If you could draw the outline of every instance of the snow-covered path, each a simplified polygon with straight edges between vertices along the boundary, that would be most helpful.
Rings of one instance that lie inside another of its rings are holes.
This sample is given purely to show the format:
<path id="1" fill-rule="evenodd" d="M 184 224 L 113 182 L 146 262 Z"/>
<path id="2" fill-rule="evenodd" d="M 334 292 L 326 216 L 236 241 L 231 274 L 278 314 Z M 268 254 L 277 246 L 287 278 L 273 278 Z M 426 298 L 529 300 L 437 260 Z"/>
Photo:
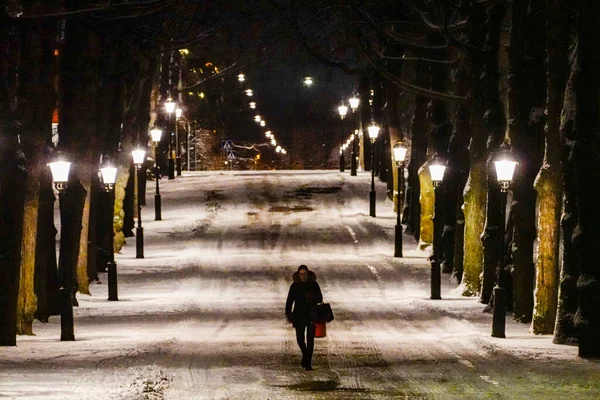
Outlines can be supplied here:
<path id="1" fill-rule="evenodd" d="M 19 337 L 17 348 L 0 348 L 0 399 L 450 399 L 552 399 L 557 398 L 600 399 L 600 364 L 577 359 L 577 347 L 552 345 L 550 336 L 530 336 L 526 327 L 507 320 L 507 340 L 490 338 L 491 317 L 475 299 L 460 297 L 454 285 L 443 279 L 442 301 L 429 300 L 429 263 L 412 238 L 404 236 L 404 259 L 392 257 L 395 217 L 383 183 L 377 182 L 377 218 L 368 217 L 369 174 L 362 171 L 357 178 L 336 171 L 190 172 L 175 181 L 162 180 L 163 221 L 153 222 L 153 193 L 147 194 L 148 206 L 144 208 L 145 259 L 135 259 L 135 237 L 116 258 L 119 270 L 119 302 L 107 302 L 107 284 L 92 285 L 92 296 L 79 296 L 80 306 L 75 309 L 75 342 L 60 342 L 60 319 L 54 316 L 48 324 L 34 323 L 35 337 Z M 292 273 L 302 263 L 315 270 L 325 298 L 332 306 L 336 319 L 327 326 L 327 338 L 317 339 L 312 372 L 303 371 L 292 327 L 285 322 L 283 309 Z"/>

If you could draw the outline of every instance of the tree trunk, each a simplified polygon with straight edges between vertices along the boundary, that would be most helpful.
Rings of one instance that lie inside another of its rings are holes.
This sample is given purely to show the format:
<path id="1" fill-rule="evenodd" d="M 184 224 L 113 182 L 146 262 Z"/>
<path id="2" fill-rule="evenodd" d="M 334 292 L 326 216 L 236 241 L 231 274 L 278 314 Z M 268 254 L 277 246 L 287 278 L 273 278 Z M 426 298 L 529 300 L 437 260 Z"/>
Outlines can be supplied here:
<path id="1" fill-rule="evenodd" d="M 0 314 L 0 346 L 16 346 L 17 322 L 17 302 L 19 287 L 21 252 L 25 191 L 25 184 L 27 176 L 23 152 L 16 152 L 14 147 L 7 147 L 0 154 L 0 285 L 0 303 L 2 307 Z"/>
<path id="2" fill-rule="evenodd" d="M 43 169 L 47 168 L 44 164 L 43 154 L 45 145 L 51 141 L 51 127 L 52 115 L 55 105 L 54 78 L 56 73 L 54 59 L 54 40 L 56 33 L 56 22 L 48 20 L 33 20 L 20 26 L 20 55 L 17 103 L 18 129 L 29 165 L 30 172 L 26 184 L 25 208 L 22 247 L 20 291 L 19 292 L 17 329 L 19 334 L 33 334 L 32 324 L 37 308 L 37 298 L 35 292 L 35 276 L 40 183 Z M 22 2 L 24 13 L 29 14 L 41 14 L 54 4 L 50 1 L 31 0 Z"/>
<path id="3" fill-rule="evenodd" d="M 600 191 L 596 188 L 600 186 L 600 137 L 600 77 L 597 73 L 600 69 L 600 29 L 600 3 L 580 0 L 578 4 L 577 30 L 579 45 L 577 56 L 580 69 L 579 74 L 575 76 L 576 98 L 575 142 L 571 159 L 578 173 L 576 179 L 576 192 L 578 196 L 580 213 L 578 226 L 573 237 L 577 250 L 581 255 L 581 273 L 577 282 L 577 290 L 579 302 L 575 320 L 575 326 L 579 335 L 579 356 L 585 358 L 600 358 L 600 251 L 600 231 L 597 224 L 600 219 Z"/>
<path id="4" fill-rule="evenodd" d="M 577 280 L 581 272 L 579 258 L 579 254 L 573 241 L 573 237 L 579 216 L 578 200 L 575 190 L 575 182 L 576 172 L 571 161 L 571 155 L 575 141 L 576 92 L 575 87 L 575 77 L 579 71 L 577 49 L 575 49 L 570 66 L 570 74 L 566 85 L 560 124 L 561 154 L 561 162 L 563 166 L 563 199 L 563 213 L 561 217 L 562 245 L 562 259 L 560 271 L 559 297 L 557 307 L 556 323 L 554 333 L 554 342 L 558 344 L 572 343 L 577 341 L 577 334 L 574 323 L 574 317 L 577 310 Z"/>
<path id="5" fill-rule="evenodd" d="M 547 45 L 547 90 L 544 162 L 535 182 L 535 187 L 538 197 L 538 216 L 537 220 L 538 252 L 536 266 L 536 278 L 535 299 L 532 329 L 535 334 L 551 334 L 554 330 L 558 296 L 559 270 L 559 242 L 560 216 L 562 205 L 562 175 L 560 130 L 560 114 L 562 108 L 568 69 L 567 53 L 568 49 L 568 26 L 564 11 L 557 0 L 546 0 L 548 18 L 546 23 Z"/>
<path id="6" fill-rule="evenodd" d="M 514 153 L 519 165 L 514 177 L 512 186 L 513 198 L 511 209 L 513 216 L 513 240 L 511 245 L 513 264 L 513 289 L 514 319 L 520 322 L 530 322 L 533 314 L 533 297 L 535 274 L 533 247 L 536 236 L 535 220 L 536 210 L 536 193 L 534 189 L 534 182 L 540 168 L 543 154 L 544 111 L 546 95 L 545 50 L 544 16 L 545 0 L 531 0 L 527 2 L 517 2 L 513 5 L 511 35 L 509 50 L 510 71 L 509 80 L 509 133 Z"/>
<path id="7" fill-rule="evenodd" d="M 481 245 L 481 235 L 484 230 L 486 203 L 486 162 L 485 155 L 487 133 L 484 126 L 485 96 L 486 88 L 480 78 L 483 71 L 484 55 L 475 52 L 471 52 L 468 59 L 471 71 L 471 135 L 469 147 L 469 173 L 463 194 L 464 234 L 462 294 L 466 296 L 475 296 L 479 294 L 481 289 L 481 275 L 483 263 L 483 249 Z M 468 22 L 469 39 L 470 43 L 478 47 L 483 47 L 486 39 L 491 35 L 489 23 L 486 24 L 486 15 L 485 10 L 481 5 L 475 4 L 470 6 Z M 486 32 L 485 36 L 480 32 Z"/>
<path id="8" fill-rule="evenodd" d="M 32 168 L 27 180 L 24 203 L 23 229 L 23 234 L 22 238 L 19 298 L 17 307 L 17 334 L 33 335 L 33 330 L 32 325 L 35 311 L 37 310 L 37 298 L 34 291 L 34 286 L 37 227 L 39 203 L 39 185 L 41 172 L 39 168 Z"/>
<path id="9" fill-rule="evenodd" d="M 58 315 L 58 292 L 57 271 L 56 248 L 56 235 L 57 231 L 54 224 L 54 208 L 55 196 L 52 187 L 52 179 L 49 169 L 42 172 L 40 187 L 37 238 L 35 263 L 36 263 L 35 277 L 36 285 L 35 291 L 38 301 L 38 305 L 35 317 L 43 322 L 48 322 L 50 315 Z"/>
<path id="10" fill-rule="evenodd" d="M 419 170 L 426 160 L 427 156 L 426 119 L 427 99 L 420 95 L 415 95 L 413 116 L 411 121 L 410 138 L 411 143 L 410 152 L 410 159 L 407 167 L 408 175 L 406 190 L 406 197 L 405 210 L 403 210 L 404 222 L 406 225 L 406 234 L 412 234 L 416 240 L 420 240 L 420 230 L 421 206 L 420 202 L 421 190 Z M 418 62 L 415 79 L 417 84 L 424 86 L 425 82 L 424 74 L 421 69 L 422 65 Z M 429 241 L 431 244 L 431 237 Z"/>

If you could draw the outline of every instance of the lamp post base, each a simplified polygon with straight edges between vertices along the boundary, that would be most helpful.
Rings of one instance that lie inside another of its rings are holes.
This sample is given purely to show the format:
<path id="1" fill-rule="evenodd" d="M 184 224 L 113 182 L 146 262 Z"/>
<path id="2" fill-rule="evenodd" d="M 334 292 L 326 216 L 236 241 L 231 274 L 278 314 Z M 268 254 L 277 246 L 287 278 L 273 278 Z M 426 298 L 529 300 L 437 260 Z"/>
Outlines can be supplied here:
<path id="1" fill-rule="evenodd" d="M 439 261 L 435 259 L 431 259 L 431 294 L 430 299 L 436 300 L 441 298 L 441 271 Z"/>
<path id="2" fill-rule="evenodd" d="M 369 200 L 370 207 L 370 211 L 369 215 L 372 217 L 376 217 L 376 192 L 373 190 L 371 190 L 369 194 L 369 196 L 370 202 Z"/>
<path id="3" fill-rule="evenodd" d="M 357 160 L 355 155 L 353 152 L 351 162 L 351 176 L 357 176 Z"/>
<path id="4" fill-rule="evenodd" d="M 493 312 L 492 337 L 502 338 L 506 337 L 505 333 L 506 317 L 506 290 L 502 287 L 496 286 L 493 290 L 493 297 L 494 305 Z"/>
<path id="5" fill-rule="evenodd" d="M 343 154 L 341 155 L 340 156 L 340 172 L 344 172 L 345 170 L 345 158 Z"/>
<path id="6" fill-rule="evenodd" d="M 117 267 L 115 261 L 111 261 L 107 263 L 108 277 L 108 301 L 118 301 L 118 296 L 117 273 Z"/>
<path id="7" fill-rule="evenodd" d="M 395 248 L 394 257 L 403 257 L 402 244 L 403 246 L 402 235 L 402 225 L 396 225 L 395 228 Z"/>
<path id="8" fill-rule="evenodd" d="M 155 195 L 155 221 L 160 221 L 162 220 L 161 211 L 161 196 L 162 195 L 159 194 Z"/>
<path id="9" fill-rule="evenodd" d="M 137 227 L 136 230 L 136 258 L 144 258 L 144 254 L 143 229 L 142 227 Z"/>
<path id="10" fill-rule="evenodd" d="M 73 309 L 73 305 L 72 290 L 69 288 L 61 287 L 58 292 L 60 304 L 61 326 L 61 341 L 75 341 L 74 330 Z"/>
<path id="11" fill-rule="evenodd" d="M 168 179 L 171 180 L 175 179 L 175 161 L 173 158 L 169 158 L 168 161 Z"/>

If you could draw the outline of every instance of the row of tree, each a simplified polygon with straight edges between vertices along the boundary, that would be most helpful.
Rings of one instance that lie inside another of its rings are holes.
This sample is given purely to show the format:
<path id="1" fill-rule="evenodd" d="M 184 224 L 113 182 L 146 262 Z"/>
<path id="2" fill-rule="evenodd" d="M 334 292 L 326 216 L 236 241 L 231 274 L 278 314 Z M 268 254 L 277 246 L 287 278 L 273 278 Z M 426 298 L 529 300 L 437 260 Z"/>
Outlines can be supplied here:
<path id="1" fill-rule="evenodd" d="M 361 108 L 362 120 L 381 122 L 384 127 L 379 171 L 392 189 L 395 180 L 390 148 L 399 140 L 411 143 L 404 216 L 405 228 L 425 245 L 440 239 L 442 268 L 460 284 L 464 295 L 479 296 L 482 303 L 493 304 L 492 290 L 501 275 L 509 277 L 509 310 L 517 322 L 530 323 L 535 334 L 553 334 L 557 343 L 578 342 L 581 357 L 600 356 L 600 266 L 597 262 L 600 236 L 594 224 L 600 220 L 595 204 L 598 199 L 598 162 L 600 110 L 598 104 L 599 93 L 597 24 L 600 14 L 597 3 L 589 1 L 527 0 L 515 2 L 463 0 L 455 3 L 435 1 L 354 3 L 322 8 L 308 15 L 300 10 L 289 12 L 299 39 L 308 51 L 324 63 L 358 75 L 358 90 L 363 99 L 373 93 L 371 106 L 363 101 Z M 507 227 L 502 237 L 501 192 L 492 163 L 502 144 L 509 144 L 519 164 L 511 187 Z M 446 161 L 447 169 L 442 186 L 445 200 L 435 214 L 441 214 L 441 237 L 434 239 L 432 186 L 426 166 L 438 157 Z"/>

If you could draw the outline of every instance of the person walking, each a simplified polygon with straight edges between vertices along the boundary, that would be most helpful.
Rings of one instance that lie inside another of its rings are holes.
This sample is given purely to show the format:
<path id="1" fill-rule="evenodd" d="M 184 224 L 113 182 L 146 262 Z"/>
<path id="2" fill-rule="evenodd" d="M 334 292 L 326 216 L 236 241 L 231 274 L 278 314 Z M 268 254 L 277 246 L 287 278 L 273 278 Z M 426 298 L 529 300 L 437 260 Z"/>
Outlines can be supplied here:
<path id="1" fill-rule="evenodd" d="M 315 328 L 310 315 L 312 309 L 319 303 L 323 301 L 322 293 L 318 283 L 316 281 L 316 274 L 308 269 L 307 265 L 300 265 L 297 272 L 292 275 L 293 283 L 291 284 L 287 298 L 285 309 L 287 321 L 292 323 L 296 331 L 296 339 L 302 353 L 302 358 L 301 365 L 308 371 L 312 371 L 312 358 L 314 347 Z"/>

